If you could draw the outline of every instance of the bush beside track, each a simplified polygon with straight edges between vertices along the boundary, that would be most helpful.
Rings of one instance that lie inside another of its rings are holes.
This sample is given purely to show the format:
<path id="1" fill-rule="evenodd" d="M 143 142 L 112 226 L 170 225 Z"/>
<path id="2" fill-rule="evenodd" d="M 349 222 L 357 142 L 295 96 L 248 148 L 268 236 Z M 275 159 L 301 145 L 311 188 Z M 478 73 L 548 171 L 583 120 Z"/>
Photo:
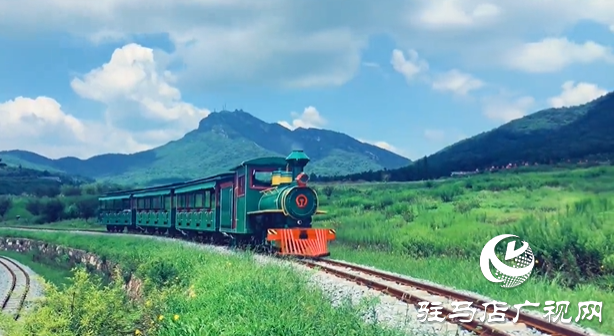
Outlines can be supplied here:
<path id="1" fill-rule="evenodd" d="M 145 295 L 139 304 L 130 304 L 118 285 L 111 285 L 104 289 L 85 272 L 77 272 L 71 287 L 50 290 L 40 308 L 24 318 L 23 326 L 5 323 L 6 336 L 52 335 L 73 336 L 88 334 L 97 335 L 141 334 L 170 336 L 181 335 L 362 335 L 397 335 L 396 332 L 363 323 L 359 311 L 349 305 L 333 308 L 322 292 L 307 285 L 307 279 L 290 268 L 277 265 L 257 265 L 247 253 L 229 255 L 197 249 L 179 244 L 132 237 L 104 236 L 95 237 L 61 232 L 32 232 L 1 229 L 0 234 L 4 236 L 29 238 L 90 251 L 110 260 L 117 260 L 124 269 L 145 280 Z"/>

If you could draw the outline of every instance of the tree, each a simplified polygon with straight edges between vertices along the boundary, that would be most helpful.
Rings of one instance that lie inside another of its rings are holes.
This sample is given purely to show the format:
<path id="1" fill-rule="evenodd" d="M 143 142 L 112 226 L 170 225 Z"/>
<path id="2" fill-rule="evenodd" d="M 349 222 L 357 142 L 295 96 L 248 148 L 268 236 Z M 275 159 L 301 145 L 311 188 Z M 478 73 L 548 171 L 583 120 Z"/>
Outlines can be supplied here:
<path id="1" fill-rule="evenodd" d="M 87 219 L 94 217 L 96 213 L 96 211 L 98 207 L 98 202 L 97 198 L 94 198 L 90 197 L 88 198 L 84 198 L 77 201 L 76 206 L 80 217 Z"/>
<path id="2" fill-rule="evenodd" d="M 61 192 L 64 196 L 68 197 L 75 196 L 81 196 L 82 192 L 81 188 L 79 186 L 65 185 L 61 187 Z"/>
<path id="3" fill-rule="evenodd" d="M 42 208 L 42 204 L 40 200 L 38 199 L 30 199 L 26 204 L 26 210 L 32 214 L 32 215 L 36 216 L 40 215 Z"/>
<path id="4" fill-rule="evenodd" d="M 12 205 L 12 199 L 8 197 L 0 197 L 0 218 L 3 218 L 11 207 Z"/>
<path id="5" fill-rule="evenodd" d="M 43 219 L 48 223 L 57 221 L 61 219 L 64 211 L 64 204 L 59 200 L 54 198 L 46 202 L 43 207 L 41 213 L 42 211 Z"/>

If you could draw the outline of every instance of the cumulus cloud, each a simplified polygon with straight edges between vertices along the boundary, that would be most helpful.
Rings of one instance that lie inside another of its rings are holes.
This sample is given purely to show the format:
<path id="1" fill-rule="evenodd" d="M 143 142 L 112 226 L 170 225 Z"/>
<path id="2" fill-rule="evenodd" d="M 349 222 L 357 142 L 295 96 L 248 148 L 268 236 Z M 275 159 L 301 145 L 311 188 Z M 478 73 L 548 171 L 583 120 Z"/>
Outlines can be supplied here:
<path id="1" fill-rule="evenodd" d="M 607 94 L 607 90 L 601 88 L 594 84 L 583 82 L 579 82 L 574 85 L 574 81 L 566 81 L 562 86 L 562 91 L 558 96 L 552 97 L 549 100 L 550 105 L 556 108 L 580 105 L 589 102 L 606 94 Z"/>
<path id="2" fill-rule="evenodd" d="M 184 65 L 179 79 L 205 85 L 267 84 L 291 86 L 322 86 L 343 84 L 353 77 L 360 66 L 360 56 L 370 37 L 388 33 L 403 49 L 409 46 L 430 55 L 436 52 L 451 54 L 458 60 L 474 64 L 497 64 L 499 57 L 491 57 L 506 53 L 510 44 L 537 30 L 556 37 L 581 20 L 589 20 L 608 26 L 614 22 L 614 7 L 606 0 L 514 0 L 487 1 L 477 0 L 444 0 L 414 1 L 394 0 L 379 2 L 369 0 L 343 1 L 232 0 L 226 1 L 213 0 L 201 1 L 141 0 L 126 1 L 110 0 L 88 1 L 62 0 L 47 1 L 25 0 L 14 2 L 0 1 L 0 20 L 4 32 L 21 34 L 45 32 L 65 32 L 84 37 L 97 43 L 127 39 L 144 34 L 166 34 L 174 45 L 172 57 Z M 319 15 L 327 12 L 343 13 L 343 15 Z"/>
<path id="3" fill-rule="evenodd" d="M 399 73 L 404 76 L 407 81 L 412 80 L 415 76 L 421 72 L 428 70 L 428 63 L 420 59 L 418 53 L 414 50 L 409 50 L 407 53 L 407 59 L 401 50 L 394 49 L 392 53 L 391 59 L 390 63 L 391 63 L 395 71 Z"/>
<path id="4" fill-rule="evenodd" d="M 460 95 L 465 95 L 472 90 L 476 90 L 484 86 L 483 82 L 469 74 L 454 69 L 445 73 L 436 75 L 432 83 L 432 88 L 439 91 L 448 91 Z"/>
<path id="5" fill-rule="evenodd" d="M 570 41 L 566 38 L 546 38 L 541 41 L 528 43 L 521 45 L 517 50 L 510 50 L 507 60 L 508 65 L 513 68 L 528 72 L 535 73 L 555 72 L 564 68 L 574 63 L 590 63 L 598 61 L 614 61 L 614 56 L 610 48 L 596 43 L 592 41 L 588 41 L 580 44 Z"/>
<path id="6" fill-rule="evenodd" d="M 429 140 L 432 141 L 441 141 L 445 139 L 445 133 L 443 130 L 437 129 L 425 129 L 424 132 L 424 137 Z"/>
<path id="7" fill-rule="evenodd" d="M 0 104 L 0 143 L 3 149 L 19 148 L 34 151 L 52 157 L 67 155 L 85 157 L 108 152 L 130 153 L 155 147 L 182 136 L 188 131 L 197 127 L 198 121 L 209 114 L 209 110 L 197 107 L 182 101 L 180 91 L 172 85 L 173 77 L 171 73 L 160 68 L 154 58 L 153 50 L 136 44 L 129 44 L 114 51 L 109 61 L 98 68 L 92 70 L 80 78 L 74 78 L 70 84 L 74 91 L 81 97 L 102 103 L 106 106 L 105 118 L 104 122 L 83 121 L 62 110 L 60 103 L 49 97 L 26 98 L 22 96 Z"/>
<path id="8" fill-rule="evenodd" d="M 305 108 L 303 112 L 300 114 L 296 112 L 291 112 L 292 119 L 291 123 L 284 121 L 279 121 L 278 123 L 283 126 L 291 130 L 298 128 L 320 128 L 326 125 L 327 121 L 323 118 L 315 107 L 311 106 Z"/>
<path id="9" fill-rule="evenodd" d="M 115 50 L 112 55 L 110 61 L 98 68 L 92 70 L 81 78 L 74 78 L 71 82 L 71 86 L 76 93 L 84 98 L 101 102 L 109 106 L 109 115 L 114 121 L 126 118 L 134 120 L 135 112 L 129 112 L 135 104 L 138 108 L 137 112 L 143 118 L 168 122 L 174 121 L 177 125 L 181 125 L 181 132 L 193 127 L 201 119 L 207 116 L 211 112 L 206 109 L 201 109 L 182 101 L 180 91 L 170 84 L 174 79 L 171 73 L 157 68 L 152 49 L 132 43 Z"/>
<path id="10" fill-rule="evenodd" d="M 483 99 L 483 111 L 485 116 L 489 119 L 506 123 L 513 120 L 521 118 L 528 113 L 529 109 L 533 107 L 535 103 L 535 99 L 530 96 L 524 96 L 513 98 L 508 94 L 503 93 L 496 96 L 487 97 Z"/>
<path id="11" fill-rule="evenodd" d="M 120 130 L 98 123 L 82 121 L 63 111 L 60 103 L 49 97 L 40 96 L 36 98 L 18 97 L 0 104 L 0 130 L 0 150 L 18 149 L 34 151 L 55 158 L 65 156 L 77 156 L 82 157 L 108 151 L 115 151 L 118 147 L 128 152 L 132 152 L 145 149 L 145 147 L 136 142 L 128 132 Z"/>

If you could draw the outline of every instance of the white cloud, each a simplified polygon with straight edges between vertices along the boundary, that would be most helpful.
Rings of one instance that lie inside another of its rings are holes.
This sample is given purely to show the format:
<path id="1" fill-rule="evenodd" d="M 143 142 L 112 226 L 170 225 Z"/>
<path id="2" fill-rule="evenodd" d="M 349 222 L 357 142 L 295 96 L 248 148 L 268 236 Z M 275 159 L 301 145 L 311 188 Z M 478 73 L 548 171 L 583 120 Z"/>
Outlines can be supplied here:
<path id="1" fill-rule="evenodd" d="M 356 138 L 356 140 L 360 141 L 360 142 L 373 145 L 386 150 L 404 157 L 408 157 L 406 151 L 389 143 L 385 141 L 372 141 L 359 138 Z"/>
<path id="2" fill-rule="evenodd" d="M 429 140 L 434 141 L 441 141 L 445 139 L 445 133 L 443 130 L 435 129 L 425 129 L 424 132 L 424 137 Z"/>
<path id="3" fill-rule="evenodd" d="M 501 94 L 497 96 L 486 97 L 483 101 L 483 109 L 484 115 L 488 118 L 496 121 L 507 122 L 523 117 L 528 113 L 529 109 L 533 107 L 535 102 L 534 98 L 529 96 L 524 96 L 516 98 L 512 98 L 507 94 Z"/>
<path id="4" fill-rule="evenodd" d="M 346 1 L 228 0 L 136 0 L 130 1 L 108 0 L 91 1 L 57 0 L 44 1 L 26 0 L 15 2 L 0 0 L 0 20 L 4 32 L 10 34 L 37 34 L 41 32 L 65 32 L 84 37 L 96 43 L 132 39 L 136 35 L 155 34 L 168 36 L 173 45 L 172 59 L 185 66 L 177 74 L 180 81 L 207 86 L 250 84 L 292 86 L 296 87 L 341 85 L 353 77 L 361 65 L 361 54 L 371 37 L 389 34 L 402 51 L 410 47 L 426 55 L 440 54 L 452 55 L 459 64 L 454 67 L 496 65 L 510 51 L 509 47 L 538 32 L 551 36 L 559 36 L 579 21 L 587 20 L 608 26 L 614 22 L 614 8 L 608 0 L 501 0 L 497 1 L 471 0 L 441 0 L 419 1 L 393 0 L 382 2 L 367 0 Z M 318 15 L 327 12 L 343 13 L 339 15 Z"/>
<path id="5" fill-rule="evenodd" d="M 81 121 L 73 116 L 63 111 L 60 104 L 52 98 L 40 96 L 34 99 L 23 97 L 18 97 L 0 104 L 0 129 L 4 130 L 0 134 L 0 150 L 19 149 L 33 151 L 54 158 L 65 156 L 77 156 L 82 157 L 110 151 L 116 151 L 119 147 L 125 152 L 132 152 L 144 149 L 128 132 L 98 123 Z"/>
<path id="6" fill-rule="evenodd" d="M 278 123 L 283 126 L 289 129 L 293 130 L 297 128 L 320 128 L 326 125 L 327 121 L 322 117 L 315 107 L 311 106 L 305 108 L 302 114 L 295 112 L 290 112 L 293 119 L 290 124 L 286 121 L 279 121 Z"/>
<path id="7" fill-rule="evenodd" d="M 425 61 L 420 59 L 417 52 L 414 50 L 409 50 L 407 54 L 408 58 L 406 59 L 402 51 L 395 48 L 392 53 L 391 59 L 391 63 L 395 71 L 401 74 L 409 81 L 415 77 L 418 73 L 428 70 L 428 65 Z"/>
<path id="8" fill-rule="evenodd" d="M 510 50 L 506 60 L 510 67 L 524 71 L 534 73 L 554 72 L 562 69 L 574 63 L 590 63 L 598 61 L 614 61 L 614 56 L 610 48 L 596 43 L 592 41 L 588 41 L 580 44 L 570 41 L 566 38 L 547 38 L 537 42 L 527 43 L 514 50 Z"/>
<path id="9" fill-rule="evenodd" d="M 444 0 L 440 1 L 429 1 L 425 8 L 420 11 L 416 17 L 417 21 L 430 29 L 447 29 L 455 27 L 468 27 L 490 22 L 501 14 L 501 9 L 497 6 L 490 3 L 480 3 L 476 5 L 463 6 L 463 1 L 453 0 Z"/>
<path id="10" fill-rule="evenodd" d="M 112 55 L 110 61 L 84 75 L 82 78 L 74 78 L 70 84 L 74 91 L 82 97 L 102 103 L 106 106 L 104 123 L 80 120 L 62 110 L 60 103 L 49 97 L 38 97 L 34 99 L 21 97 L 0 104 L 0 127 L 3 131 L 0 135 L 0 149 L 10 149 L 17 148 L 34 151 L 52 158 L 67 155 L 85 157 L 108 152 L 131 153 L 152 148 L 182 136 L 188 131 L 197 127 L 198 121 L 209 114 L 209 110 L 198 108 L 182 101 L 180 91 L 172 85 L 173 75 L 169 72 L 162 69 L 155 61 L 153 51 L 136 44 L 130 44 L 115 50 Z"/>
<path id="11" fill-rule="evenodd" d="M 84 98 L 101 102 L 111 107 L 109 111 L 111 120 L 126 118 L 134 119 L 136 113 L 147 119 L 157 120 L 167 122 L 175 121 L 181 128 L 182 133 L 193 127 L 197 122 L 208 115 L 210 111 L 206 109 L 200 109 L 181 100 L 181 92 L 170 84 L 174 79 L 170 72 L 159 69 L 155 61 L 153 50 L 136 44 L 129 44 L 114 51 L 109 62 L 87 73 L 82 79 L 76 78 L 71 81 L 71 86 L 75 92 Z M 138 111 L 131 111 L 134 104 L 138 107 Z"/>
<path id="12" fill-rule="evenodd" d="M 574 85 L 574 81 L 566 81 L 562 86 L 562 91 L 560 95 L 550 98 L 549 102 L 551 106 L 557 108 L 581 105 L 607 94 L 607 90 L 601 88 L 594 84 L 582 82 L 580 82 Z"/>
<path id="13" fill-rule="evenodd" d="M 609 26 L 610 31 L 614 33 L 614 24 L 613 24 Z"/>
<path id="14" fill-rule="evenodd" d="M 484 86 L 484 83 L 480 80 L 470 75 L 454 69 L 445 73 L 436 75 L 432 83 L 432 88 L 439 91 L 449 91 L 459 95 L 465 95 L 469 92 L 480 88 Z"/>

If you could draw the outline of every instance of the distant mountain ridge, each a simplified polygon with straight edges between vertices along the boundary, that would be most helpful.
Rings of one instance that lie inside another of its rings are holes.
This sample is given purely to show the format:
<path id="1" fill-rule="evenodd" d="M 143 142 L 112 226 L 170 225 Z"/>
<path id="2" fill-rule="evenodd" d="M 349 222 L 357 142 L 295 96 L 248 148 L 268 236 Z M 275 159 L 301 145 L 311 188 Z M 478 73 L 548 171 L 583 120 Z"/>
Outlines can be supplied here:
<path id="1" fill-rule="evenodd" d="M 454 171 L 472 171 L 493 166 L 498 167 L 514 163 L 518 164 L 527 163 L 545 163 L 567 161 L 576 162 L 583 159 L 593 158 L 599 160 L 614 159 L 614 91 L 587 103 L 571 107 L 545 109 L 507 123 L 499 127 L 453 144 L 427 157 L 415 161 L 406 167 L 385 172 L 391 180 L 401 181 L 418 180 L 448 176 Z M 343 177 L 352 180 L 381 180 L 382 171 L 370 173 L 362 173 Z"/>
<path id="2" fill-rule="evenodd" d="M 251 158 L 263 156 L 285 156 L 293 149 L 302 148 L 312 160 L 307 171 L 320 175 L 342 175 L 372 170 L 400 168 L 410 163 L 409 159 L 373 145 L 361 142 L 345 134 L 329 130 L 300 128 L 290 130 L 276 123 L 267 123 L 240 109 L 233 112 L 227 111 L 215 112 L 200 121 L 198 128 L 188 133 L 182 138 L 152 149 L 132 154 L 103 154 L 84 160 L 72 157 L 50 159 L 36 153 L 20 150 L 0 151 L 0 155 L 6 163 L 30 168 L 74 174 L 121 183 L 134 182 L 141 184 L 164 183 L 200 177 L 216 173 L 227 169 Z"/>

